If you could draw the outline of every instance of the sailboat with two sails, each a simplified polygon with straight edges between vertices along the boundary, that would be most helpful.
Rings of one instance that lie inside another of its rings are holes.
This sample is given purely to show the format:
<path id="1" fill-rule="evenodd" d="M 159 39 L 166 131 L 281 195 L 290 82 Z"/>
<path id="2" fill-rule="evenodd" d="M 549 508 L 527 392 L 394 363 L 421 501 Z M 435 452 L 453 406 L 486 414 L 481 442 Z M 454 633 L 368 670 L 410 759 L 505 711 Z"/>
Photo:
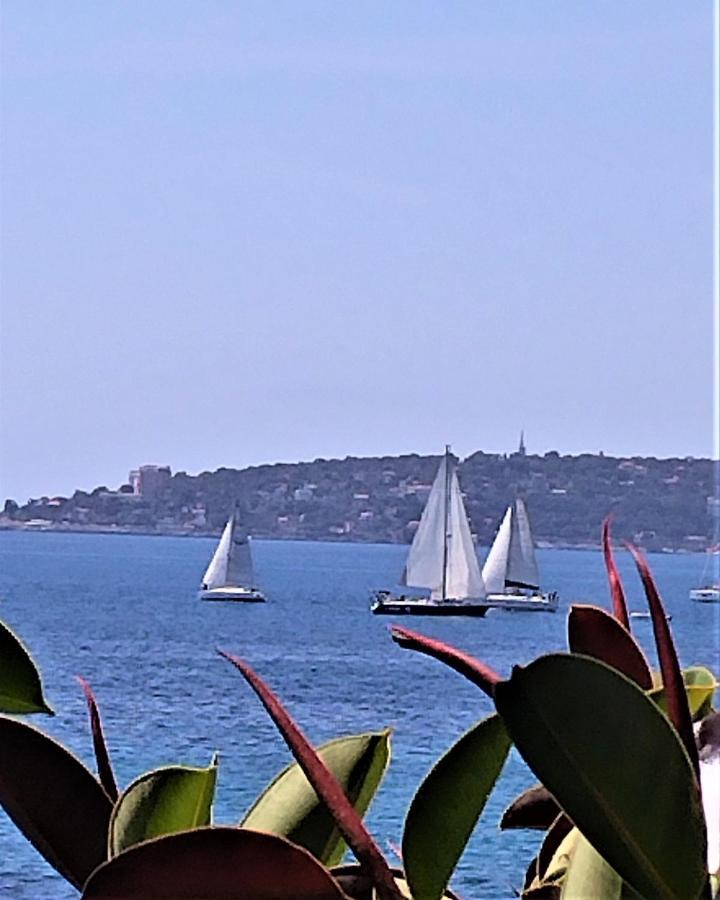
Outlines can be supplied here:
<path id="1" fill-rule="evenodd" d="M 395 595 L 386 590 L 375 592 L 371 606 L 373 614 L 396 615 L 456 616 L 484 616 L 488 608 L 485 599 L 485 591 L 458 480 L 455 460 L 447 445 L 408 554 L 400 584 L 411 588 L 429 591 L 429 595 Z"/>
<path id="2" fill-rule="evenodd" d="M 239 523 L 237 509 L 227 522 L 215 552 L 203 577 L 199 596 L 201 600 L 220 601 L 262 602 L 266 599 L 264 594 L 253 585 L 255 579 L 250 539 Z"/>
<path id="3" fill-rule="evenodd" d="M 481 572 L 486 591 L 485 603 L 490 607 L 518 611 L 556 611 L 558 604 L 557 592 L 542 593 L 539 586 L 539 573 L 527 511 L 523 500 L 518 497 L 508 506 Z"/>

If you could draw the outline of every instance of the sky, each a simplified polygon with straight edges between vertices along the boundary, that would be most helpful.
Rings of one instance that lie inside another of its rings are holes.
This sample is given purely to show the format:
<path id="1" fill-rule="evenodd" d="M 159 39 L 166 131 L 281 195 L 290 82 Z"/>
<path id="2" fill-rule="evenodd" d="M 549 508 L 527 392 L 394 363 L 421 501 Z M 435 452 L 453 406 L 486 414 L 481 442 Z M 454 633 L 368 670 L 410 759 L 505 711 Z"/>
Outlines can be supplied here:
<path id="1" fill-rule="evenodd" d="M 600 451 L 613 455 L 709 456 L 713 451 L 713 11 L 712 0 L 599 0 L 396 2 L 165 0 L 96 3 L 89 0 L 4 0 L 0 9 L 2 155 L 0 159 L 0 501 L 119 486 L 139 464 L 166 464 L 189 473 L 283 461 L 414 452 L 511 452 L 524 428 L 528 453 Z"/>

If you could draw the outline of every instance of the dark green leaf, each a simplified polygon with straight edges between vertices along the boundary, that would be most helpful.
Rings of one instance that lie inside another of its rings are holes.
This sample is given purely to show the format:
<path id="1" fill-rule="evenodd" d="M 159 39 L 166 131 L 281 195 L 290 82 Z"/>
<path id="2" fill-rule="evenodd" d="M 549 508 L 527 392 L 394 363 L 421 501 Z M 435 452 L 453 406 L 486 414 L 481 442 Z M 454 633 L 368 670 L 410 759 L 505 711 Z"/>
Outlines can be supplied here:
<path id="1" fill-rule="evenodd" d="M 20 640 L 4 623 L 0 621 L 0 712 L 16 714 L 45 713 L 55 715 L 43 696 L 40 674 L 28 651 Z"/>
<path id="2" fill-rule="evenodd" d="M 111 802 L 97 780 L 79 760 L 63 747 L 32 727 L 15 720 L 0 717 L 0 802 L 10 817 L 27 838 L 52 866 L 76 887 L 80 888 L 92 871 L 106 859 L 108 826 L 112 809 Z"/>
<path id="3" fill-rule="evenodd" d="M 306 851 L 277 836 L 238 828 L 212 827 L 178 833 L 138 844 L 121 853 L 97 869 L 84 887 L 83 900 L 197 900 L 328 900 L 346 900 L 345 896 L 328 871 Z"/>
<path id="4" fill-rule="evenodd" d="M 342 861 L 346 845 L 332 816 L 311 786 L 299 765 L 294 762 L 276 777 L 256 801 L 243 820 L 242 826 L 280 835 L 309 850 L 320 861 L 329 867 Z M 336 779 L 360 816 L 365 814 L 387 768 L 390 754 L 390 731 L 337 738 L 317 748 L 318 755 Z"/>
<path id="5" fill-rule="evenodd" d="M 217 763 L 215 759 L 206 769 L 178 766 L 160 768 L 144 774 L 132 783 L 121 795 L 113 810 L 109 832 L 109 855 L 114 856 L 133 845 L 153 838 L 210 824 L 217 773 Z"/>
<path id="6" fill-rule="evenodd" d="M 510 741 L 501 719 L 494 715 L 474 726 L 439 760 L 420 786 L 412 802 L 407 816 L 402 843 L 402 855 L 407 879 L 415 900 L 438 900 L 442 895 L 503 766 L 510 748 Z"/>
<path id="7" fill-rule="evenodd" d="M 496 705 L 519 752 L 573 822 L 621 877 L 646 897 L 688 900 L 699 897 L 706 882 L 705 862 L 706 836 L 698 789 L 690 761 L 672 726 L 651 700 L 631 681 L 602 663 L 583 656 L 553 655 L 540 658 L 524 668 L 516 667 L 510 680 L 496 686 Z"/>

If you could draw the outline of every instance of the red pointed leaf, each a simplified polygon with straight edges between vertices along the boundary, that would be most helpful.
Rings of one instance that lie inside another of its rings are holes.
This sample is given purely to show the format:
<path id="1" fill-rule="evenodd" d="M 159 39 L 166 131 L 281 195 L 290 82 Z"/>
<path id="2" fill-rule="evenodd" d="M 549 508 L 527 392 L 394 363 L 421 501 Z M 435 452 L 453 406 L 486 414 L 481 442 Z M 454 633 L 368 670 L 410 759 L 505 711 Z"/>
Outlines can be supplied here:
<path id="1" fill-rule="evenodd" d="M 366 868 L 374 883 L 380 900 L 400 900 L 401 896 L 397 888 L 389 867 L 356 811 L 337 781 L 274 694 L 260 678 L 244 661 L 229 653 L 219 651 L 220 655 L 226 658 L 238 669 L 262 702 L 315 791 L 331 812 L 343 837 L 362 865 Z"/>
<path id="2" fill-rule="evenodd" d="M 641 553 L 629 542 L 627 546 L 634 559 L 644 587 L 651 616 L 661 675 L 667 701 L 668 715 L 685 746 L 699 780 L 699 763 L 692 723 L 692 719 L 679 662 L 664 608 L 647 563 Z"/>
<path id="3" fill-rule="evenodd" d="M 611 594 L 614 616 L 623 626 L 626 630 L 630 630 L 629 616 L 622 583 L 613 556 L 610 537 L 610 530 L 611 516 L 607 516 L 603 522 L 602 531 L 602 541 L 604 557 Z"/>
<path id="4" fill-rule="evenodd" d="M 537 785 L 527 789 L 514 800 L 504 811 L 499 826 L 501 830 L 514 829 L 530 829 L 547 830 L 555 820 L 561 811 L 555 799 L 543 785 Z"/>
<path id="5" fill-rule="evenodd" d="M 271 897 L 280 900 L 297 900 L 304 897 L 313 900 L 346 900 L 345 895 L 328 871 L 305 850 L 277 836 L 245 829 L 226 827 L 205 827 L 144 842 L 121 853 L 95 871 L 85 886 L 82 900 L 146 900 L 151 897 L 156 900 L 267 900 Z"/>
<path id="6" fill-rule="evenodd" d="M 624 674 L 646 691 L 652 688 L 652 676 L 650 668 L 640 647 L 632 636 L 618 620 L 601 608 L 585 605 L 572 605 L 568 618 L 568 641 L 571 652 L 587 655 L 606 663 Z"/>
<path id="7" fill-rule="evenodd" d="M 118 798 L 119 794 L 104 736 L 102 724 L 98 706 L 93 692 L 88 682 L 80 676 L 76 676 L 83 690 L 87 702 L 99 780 L 109 797 L 114 803 Z"/>
<path id="8" fill-rule="evenodd" d="M 464 676 L 486 693 L 489 697 L 493 698 L 495 686 L 501 679 L 497 673 L 485 664 L 471 656 L 445 643 L 399 626 L 392 626 L 391 632 L 393 640 L 403 648 L 415 650 L 437 659 Z"/>

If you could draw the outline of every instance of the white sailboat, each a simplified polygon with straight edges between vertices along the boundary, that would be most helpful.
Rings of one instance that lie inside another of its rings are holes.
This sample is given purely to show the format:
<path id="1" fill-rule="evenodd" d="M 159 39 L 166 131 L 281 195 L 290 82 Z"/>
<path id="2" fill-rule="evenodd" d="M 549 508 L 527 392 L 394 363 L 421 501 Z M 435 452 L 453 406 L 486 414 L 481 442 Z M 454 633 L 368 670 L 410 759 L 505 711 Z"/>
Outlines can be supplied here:
<path id="1" fill-rule="evenodd" d="M 388 591 L 376 591 L 371 607 L 372 613 L 389 615 L 482 616 L 486 614 L 485 591 L 460 490 L 454 459 L 447 446 L 410 548 L 401 583 L 409 587 L 429 590 L 429 596 L 394 596 Z"/>
<path id="2" fill-rule="evenodd" d="M 557 592 L 545 594 L 539 590 L 539 574 L 527 512 L 523 501 L 518 497 L 507 509 L 482 570 L 482 577 L 487 593 L 485 601 L 489 607 L 513 610 L 556 611 L 558 603 Z"/>
<path id="3" fill-rule="evenodd" d="M 265 598 L 261 591 L 253 587 L 254 575 L 250 540 L 238 523 L 235 512 L 227 522 L 215 552 L 203 578 L 199 597 L 204 600 L 222 600 L 252 602 L 263 602 Z"/>
<path id="4" fill-rule="evenodd" d="M 689 599 L 696 602 L 707 603 L 720 603 L 720 543 L 716 543 L 707 549 L 704 568 L 701 577 L 699 586 L 689 591 Z"/>

